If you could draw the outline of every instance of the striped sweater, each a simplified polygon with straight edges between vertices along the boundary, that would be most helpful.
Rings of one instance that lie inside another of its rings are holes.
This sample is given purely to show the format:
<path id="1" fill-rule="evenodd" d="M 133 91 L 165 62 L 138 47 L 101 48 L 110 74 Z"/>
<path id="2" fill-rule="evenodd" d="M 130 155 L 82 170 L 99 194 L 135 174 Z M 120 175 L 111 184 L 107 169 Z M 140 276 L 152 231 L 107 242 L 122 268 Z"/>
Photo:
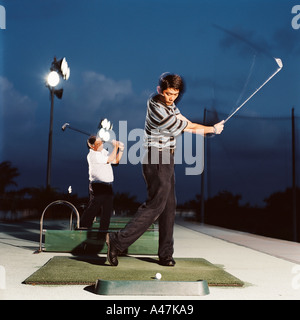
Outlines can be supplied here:
<path id="1" fill-rule="evenodd" d="M 181 134 L 188 124 L 186 121 L 179 120 L 176 116 L 180 114 L 180 110 L 176 106 L 174 103 L 171 107 L 166 105 L 158 99 L 158 95 L 149 99 L 147 105 L 147 112 L 145 124 L 144 137 L 144 147 L 155 147 L 161 149 L 176 149 L 176 137 Z"/>

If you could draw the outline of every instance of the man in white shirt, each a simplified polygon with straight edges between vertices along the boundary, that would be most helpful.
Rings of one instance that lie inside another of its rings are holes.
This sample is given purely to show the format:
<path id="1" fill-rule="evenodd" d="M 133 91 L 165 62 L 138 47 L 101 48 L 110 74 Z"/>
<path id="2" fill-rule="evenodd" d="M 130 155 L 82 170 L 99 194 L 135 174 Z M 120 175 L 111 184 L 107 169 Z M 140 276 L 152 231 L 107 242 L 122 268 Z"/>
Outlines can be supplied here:
<path id="1" fill-rule="evenodd" d="M 110 155 L 107 150 L 103 148 L 103 141 L 95 136 L 91 136 L 87 142 L 89 149 L 89 154 L 87 155 L 87 159 L 89 167 L 89 191 L 90 197 L 88 207 L 84 212 L 81 219 L 80 226 L 82 228 L 91 228 L 95 217 L 100 214 L 100 231 L 108 230 L 113 209 L 113 190 L 112 186 L 114 179 L 112 164 L 118 164 L 123 154 L 124 148 L 123 143 L 114 140 L 111 142 L 114 148 Z"/>

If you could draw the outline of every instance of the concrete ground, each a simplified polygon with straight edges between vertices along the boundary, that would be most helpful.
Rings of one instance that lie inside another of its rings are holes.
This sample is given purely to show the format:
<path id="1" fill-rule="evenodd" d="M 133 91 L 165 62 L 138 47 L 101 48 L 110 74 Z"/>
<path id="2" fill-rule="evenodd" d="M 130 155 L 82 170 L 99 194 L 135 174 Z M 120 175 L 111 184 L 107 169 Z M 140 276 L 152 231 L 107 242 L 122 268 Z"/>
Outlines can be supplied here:
<path id="1" fill-rule="evenodd" d="M 206 259 L 212 263 L 221 266 L 228 272 L 245 282 L 244 288 L 226 288 L 210 287 L 210 295 L 194 297 L 136 296 L 100 296 L 86 290 L 86 286 L 34 286 L 21 284 L 22 282 L 54 256 L 61 255 L 69 255 L 64 253 L 48 253 L 32 254 L 39 246 L 39 222 L 10 223 L 0 224 L 0 265 L 6 269 L 6 289 L 1 289 L 0 281 L 0 300 L 136 300 L 240 300 L 300 300 L 300 244 L 257 236 L 210 226 L 196 224 L 178 220 L 175 229 L 175 252 L 174 257 L 194 257 Z"/>

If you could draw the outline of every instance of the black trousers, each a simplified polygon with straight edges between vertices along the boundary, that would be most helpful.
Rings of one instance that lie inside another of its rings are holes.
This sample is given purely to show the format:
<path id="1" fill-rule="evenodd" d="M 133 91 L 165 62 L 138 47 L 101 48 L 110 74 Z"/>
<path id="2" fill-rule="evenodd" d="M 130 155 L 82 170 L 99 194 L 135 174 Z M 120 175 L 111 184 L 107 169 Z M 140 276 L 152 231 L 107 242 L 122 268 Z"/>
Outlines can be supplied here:
<path id="1" fill-rule="evenodd" d="M 157 151 L 156 161 L 151 160 L 150 151 L 146 155 L 146 163 L 143 164 L 143 173 L 145 181 L 147 185 L 147 201 L 142 205 L 139 208 L 132 220 L 127 224 L 125 228 L 116 233 L 112 233 L 111 238 L 112 242 L 120 252 L 124 251 L 133 243 L 159 218 L 159 248 L 158 255 L 160 259 L 166 259 L 172 257 L 174 250 L 174 244 L 173 235 L 176 207 L 175 187 L 174 164 L 174 156 L 168 151 Z"/>
<path id="2" fill-rule="evenodd" d="M 100 230 L 108 230 L 113 209 L 113 191 L 112 186 L 100 183 L 90 183 L 89 188 L 89 195 L 90 195 L 88 207 L 86 209 L 83 213 L 80 223 L 80 227 L 91 228 L 95 217 L 100 216 L 101 217 L 100 222 Z"/>

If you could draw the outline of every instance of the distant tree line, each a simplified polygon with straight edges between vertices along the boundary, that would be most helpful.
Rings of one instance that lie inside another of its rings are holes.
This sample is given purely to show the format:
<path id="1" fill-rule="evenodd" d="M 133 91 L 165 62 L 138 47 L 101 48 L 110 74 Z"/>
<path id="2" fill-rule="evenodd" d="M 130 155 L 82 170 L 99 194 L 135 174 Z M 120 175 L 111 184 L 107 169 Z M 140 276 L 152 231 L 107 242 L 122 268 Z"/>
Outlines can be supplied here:
<path id="1" fill-rule="evenodd" d="M 198 222 L 203 222 L 207 224 L 256 234 L 280 239 L 293 240 L 293 211 L 292 207 L 293 201 L 292 189 L 289 188 L 284 191 L 271 194 L 268 198 L 264 199 L 265 205 L 264 207 L 251 206 L 250 204 L 241 204 L 242 196 L 233 194 L 227 191 L 224 191 L 206 200 L 204 204 L 204 221 L 201 221 L 201 196 L 197 195 L 195 199 L 178 206 L 178 209 L 182 211 L 191 211 L 195 214 L 188 218 Z M 6 191 L 9 186 L 17 186 L 15 180 L 20 174 L 17 168 L 13 167 L 11 163 L 7 161 L 0 163 L 0 212 L 9 212 L 12 217 L 14 213 L 23 210 L 31 210 L 31 217 L 39 218 L 42 212 L 49 203 L 58 200 L 66 200 L 74 204 L 81 214 L 88 202 L 88 197 L 80 198 L 75 194 L 61 193 L 54 189 L 38 188 L 26 188 L 15 191 Z M 114 199 L 114 210 L 117 215 L 131 215 L 135 213 L 140 204 L 135 197 L 127 193 L 116 193 Z M 58 218 L 67 217 L 67 209 L 60 209 L 59 214 L 54 206 L 48 215 L 53 218 Z M 298 224 L 297 228 L 300 234 L 300 202 L 298 208 Z M 297 199 L 300 199 L 300 189 L 297 187 Z"/>
<path id="2" fill-rule="evenodd" d="M 0 163 L 0 214 L 2 211 L 2 219 L 5 219 L 5 212 L 8 215 L 10 220 L 17 219 L 20 217 L 17 213 L 25 210 L 30 218 L 39 218 L 46 207 L 51 203 L 57 200 L 64 200 L 72 203 L 81 214 L 88 203 L 88 197 L 80 197 L 76 194 L 63 193 L 58 191 L 54 188 L 46 188 L 42 187 L 38 188 L 25 188 L 14 191 L 7 191 L 8 187 L 13 186 L 17 187 L 15 180 L 20 174 L 17 168 L 13 167 L 10 161 L 7 161 Z M 137 209 L 140 204 L 136 200 L 136 196 L 131 196 L 127 193 L 116 193 L 114 199 L 114 209 L 117 215 L 132 215 Z M 69 207 L 60 206 L 58 211 L 57 206 L 52 206 L 47 213 L 47 217 L 55 219 L 60 219 L 67 216 L 70 211 Z"/>
<path id="3" fill-rule="evenodd" d="M 201 196 L 197 195 L 195 200 L 189 201 L 180 207 L 181 210 L 193 210 L 195 213 L 195 220 L 206 224 L 213 225 L 235 230 L 281 239 L 293 241 L 294 234 L 293 233 L 294 228 L 293 223 L 293 193 L 291 187 L 284 191 L 271 194 L 268 198 L 264 199 L 265 207 L 258 207 L 247 204 L 243 205 L 240 203 L 242 199 L 242 195 L 235 195 L 227 191 L 220 192 L 217 195 L 206 200 L 204 204 L 204 221 L 201 221 Z M 300 232 L 300 202 L 297 209 L 298 218 L 297 225 L 298 235 Z M 297 199 L 300 199 L 300 189 L 297 187 Z"/>

